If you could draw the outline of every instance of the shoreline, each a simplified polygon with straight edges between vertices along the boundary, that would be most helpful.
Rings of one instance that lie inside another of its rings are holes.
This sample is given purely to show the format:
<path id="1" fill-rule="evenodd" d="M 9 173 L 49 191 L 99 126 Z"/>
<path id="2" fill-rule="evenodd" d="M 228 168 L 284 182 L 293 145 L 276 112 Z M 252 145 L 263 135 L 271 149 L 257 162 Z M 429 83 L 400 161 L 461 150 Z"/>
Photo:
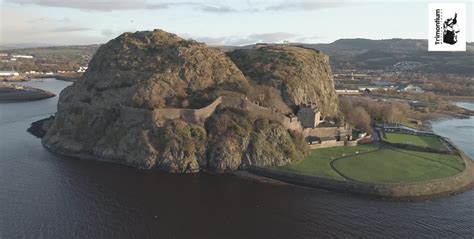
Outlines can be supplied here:
<path id="1" fill-rule="evenodd" d="M 418 182 L 396 183 L 373 183 L 342 181 L 328 178 L 283 172 L 267 168 L 253 167 L 242 169 L 227 173 L 221 175 L 231 175 L 240 179 L 282 186 L 300 187 L 308 189 L 320 189 L 333 192 L 350 194 L 369 198 L 396 201 L 418 201 L 450 196 L 466 192 L 474 187 L 474 161 L 456 147 L 465 164 L 465 169 L 461 172 L 452 176 L 431 180 Z M 124 162 L 89 155 L 73 153 L 58 150 L 42 142 L 41 143 L 46 149 L 53 154 L 81 160 L 90 160 L 117 164 L 142 170 L 156 170 L 163 171 L 158 168 L 152 169 L 148 169 L 131 165 Z M 210 173 L 204 170 L 195 173 Z M 170 172 L 162 171 L 166 173 Z"/>
<path id="2" fill-rule="evenodd" d="M 20 87 L 16 85 L 10 85 L 12 86 L 4 87 L 4 89 L 8 92 L 4 92 L 0 93 L 0 102 L 4 103 L 8 103 L 30 101 L 40 100 L 50 98 L 56 96 L 54 93 L 40 89 L 32 87 L 27 87 L 21 86 L 21 88 L 13 88 L 16 87 Z"/>
<path id="3" fill-rule="evenodd" d="M 421 120 L 423 124 L 422 128 L 428 131 L 433 132 L 432 125 L 433 123 L 452 119 L 469 119 L 474 116 L 474 110 L 468 108 L 462 107 L 457 105 L 457 103 L 464 103 L 462 102 L 470 103 L 474 103 L 474 102 L 458 101 L 460 102 L 453 102 L 455 106 L 466 110 L 466 111 L 470 112 L 470 115 L 456 113 L 452 114 L 444 113 L 435 113 L 437 114 L 432 113 L 428 115 L 425 118 L 421 119 Z"/>
<path id="4" fill-rule="evenodd" d="M 268 179 L 276 180 L 279 183 L 284 183 L 287 185 L 299 186 L 308 188 L 321 189 L 341 193 L 345 193 L 372 198 L 397 201 L 419 201 L 456 195 L 468 191 L 474 187 L 474 162 L 466 155 L 462 151 L 458 151 L 463 159 L 466 166 L 465 170 L 455 175 L 449 177 L 426 181 L 405 183 L 374 183 L 352 182 L 337 180 L 321 177 L 304 175 L 278 171 L 266 168 L 253 167 L 248 169 L 249 173 L 254 174 L 254 176 L 241 177 L 242 179 L 255 180 L 267 183 Z"/>
<path id="5" fill-rule="evenodd" d="M 228 174 L 232 175 L 241 179 L 271 184 L 328 190 L 329 191 L 346 193 L 387 200 L 404 201 L 415 201 L 454 195 L 467 191 L 474 187 L 474 162 L 461 150 L 456 145 L 452 144 L 455 149 L 463 160 L 465 165 L 465 169 L 457 174 L 452 176 L 427 181 L 402 183 L 377 183 L 349 182 L 321 177 L 282 172 L 266 168 L 261 168 L 253 167 L 246 169 L 233 171 Z M 68 157 L 121 164 L 127 166 L 137 168 L 137 165 L 130 165 L 126 163 L 105 158 L 100 158 L 95 156 L 65 152 L 57 149 L 41 142 L 44 147 L 51 153 Z M 443 120 L 456 117 L 438 117 L 433 120 Z M 40 124 L 31 126 L 40 128 Z M 206 173 L 204 169 L 203 173 Z"/>
<path id="6" fill-rule="evenodd" d="M 27 82 L 37 80 L 52 78 L 58 80 L 70 82 L 74 82 L 78 80 L 81 76 L 82 75 L 70 75 L 58 74 L 54 74 L 52 75 L 30 75 L 28 76 L 15 79 L 10 79 L 4 80 L 1 82 L 10 83 Z"/>

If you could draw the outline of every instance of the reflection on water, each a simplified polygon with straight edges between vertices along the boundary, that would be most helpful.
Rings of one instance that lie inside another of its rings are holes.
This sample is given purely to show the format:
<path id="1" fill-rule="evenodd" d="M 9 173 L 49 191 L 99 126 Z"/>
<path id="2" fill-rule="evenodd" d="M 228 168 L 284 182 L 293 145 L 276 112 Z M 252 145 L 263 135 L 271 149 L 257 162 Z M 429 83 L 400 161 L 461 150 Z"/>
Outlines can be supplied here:
<path id="1" fill-rule="evenodd" d="M 272 185 L 242 180 L 226 175 L 195 174 L 191 175 L 175 175 L 152 171 L 143 171 L 119 165 L 93 161 L 80 160 L 55 156 L 44 149 L 38 139 L 28 134 L 26 129 L 32 121 L 37 120 L 54 113 L 57 97 L 33 102 L 0 104 L 0 238 L 26 237 L 31 238 L 140 238 L 149 237 L 172 238 L 272 238 L 359 237 L 367 238 L 382 237 L 473 238 L 474 234 L 472 227 L 474 219 L 474 190 L 456 196 L 421 202 L 389 202 L 342 194 L 296 187 Z M 29 82 L 36 87 L 51 90 L 64 88 L 70 83 L 45 79 L 44 82 Z"/>

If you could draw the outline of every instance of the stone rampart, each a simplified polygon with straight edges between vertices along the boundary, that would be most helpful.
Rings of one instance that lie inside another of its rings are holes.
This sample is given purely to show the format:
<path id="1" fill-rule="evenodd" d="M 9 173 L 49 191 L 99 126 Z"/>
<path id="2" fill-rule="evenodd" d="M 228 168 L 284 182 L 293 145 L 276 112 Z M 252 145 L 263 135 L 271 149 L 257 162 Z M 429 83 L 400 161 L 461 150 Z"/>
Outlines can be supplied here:
<path id="1" fill-rule="evenodd" d="M 152 110 L 140 109 L 128 107 L 122 107 L 123 114 L 130 120 L 137 116 L 140 119 L 147 118 L 147 122 L 152 120 L 159 125 L 163 124 L 166 120 L 182 120 L 189 123 L 200 124 L 204 123 L 205 120 L 212 115 L 218 106 L 236 108 L 248 111 L 255 116 L 259 118 L 266 118 L 281 124 L 287 129 L 301 131 L 302 129 L 299 122 L 291 119 L 283 114 L 272 109 L 258 105 L 243 97 L 237 96 L 221 96 L 207 106 L 199 109 L 169 108 L 164 108 Z"/>
<path id="2" fill-rule="evenodd" d="M 303 135 L 306 137 L 310 136 L 325 137 L 344 136 L 351 135 L 352 131 L 349 129 L 344 128 L 346 127 L 317 127 L 315 128 L 307 128 L 303 130 Z"/>
<path id="3" fill-rule="evenodd" d="M 172 108 L 167 108 L 157 109 L 153 110 L 153 120 L 159 124 L 163 123 L 167 120 L 177 120 L 179 119 L 191 123 L 203 123 L 206 119 L 212 115 L 218 105 L 220 105 L 222 101 L 222 97 L 218 97 L 216 100 L 207 106 L 200 109 L 194 109 Z"/>

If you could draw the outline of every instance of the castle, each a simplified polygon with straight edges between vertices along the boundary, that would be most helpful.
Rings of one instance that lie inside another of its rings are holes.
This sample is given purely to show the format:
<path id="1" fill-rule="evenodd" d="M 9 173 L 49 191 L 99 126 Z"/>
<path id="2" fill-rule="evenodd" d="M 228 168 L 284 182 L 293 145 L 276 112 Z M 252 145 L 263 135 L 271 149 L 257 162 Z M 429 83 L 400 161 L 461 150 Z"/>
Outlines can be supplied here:
<path id="1" fill-rule="evenodd" d="M 288 129 L 300 132 L 305 138 L 311 148 L 319 148 L 339 146 L 354 144 L 352 141 L 352 128 L 345 124 L 341 126 L 332 125 L 323 127 L 319 125 L 323 122 L 320 110 L 315 103 L 303 104 L 298 111 L 297 116 L 291 115 L 286 115 L 274 109 L 262 106 L 249 100 L 244 95 L 222 95 L 205 107 L 198 109 L 176 108 L 163 108 L 151 110 L 142 110 L 138 111 L 134 108 L 130 108 L 126 107 L 122 108 L 122 113 L 133 118 L 149 119 L 143 121 L 146 122 L 161 124 L 168 120 L 182 120 L 189 123 L 198 124 L 204 124 L 205 120 L 213 114 L 217 107 L 228 107 L 240 109 L 247 111 L 260 118 L 266 118 L 279 123 Z"/>

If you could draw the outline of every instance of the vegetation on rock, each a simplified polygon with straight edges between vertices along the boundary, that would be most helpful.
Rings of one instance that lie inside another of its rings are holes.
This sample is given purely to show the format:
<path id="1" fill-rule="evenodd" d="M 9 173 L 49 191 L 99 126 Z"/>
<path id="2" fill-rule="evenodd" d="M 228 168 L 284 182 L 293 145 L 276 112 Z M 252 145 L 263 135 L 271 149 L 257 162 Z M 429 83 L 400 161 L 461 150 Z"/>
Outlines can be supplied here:
<path id="1" fill-rule="evenodd" d="M 218 172 L 227 172 L 254 165 L 259 166 L 284 165 L 290 161 L 302 159 L 306 153 L 306 144 L 298 133 L 289 131 L 281 123 L 273 122 L 267 115 L 255 114 L 250 111 L 229 107 L 220 106 L 201 122 L 189 121 L 187 115 L 194 111 L 181 111 L 174 109 L 166 112 L 185 114 L 172 119 L 158 120 L 156 110 L 166 108 L 202 108 L 223 94 L 240 95 L 267 107 L 274 108 L 278 114 L 288 113 L 297 105 L 310 101 L 318 103 L 327 115 L 338 114 L 337 100 L 327 59 L 321 54 L 311 50 L 283 47 L 270 54 L 269 61 L 276 62 L 275 81 L 267 71 L 261 79 L 247 74 L 253 81 L 248 80 L 241 71 L 249 72 L 260 64 L 257 58 L 248 68 L 238 67 L 219 50 L 209 48 L 204 44 L 186 40 L 160 30 L 149 32 L 125 33 L 101 46 L 93 57 L 84 76 L 61 93 L 56 115 L 41 142 L 56 152 L 76 156 L 116 162 L 144 169 L 158 168 L 175 173 L 197 172 L 202 169 Z"/>
<path id="2" fill-rule="evenodd" d="M 309 102 L 316 103 L 324 116 L 337 116 L 339 113 L 337 103 L 338 102 L 337 95 L 334 90 L 334 85 L 331 70 L 327 56 L 315 50 L 292 46 L 266 46 L 255 49 L 241 49 L 228 53 L 229 56 L 249 79 L 255 84 L 269 86 L 273 87 L 279 91 L 285 103 L 292 108 L 296 108 L 302 104 L 306 104 Z"/>

